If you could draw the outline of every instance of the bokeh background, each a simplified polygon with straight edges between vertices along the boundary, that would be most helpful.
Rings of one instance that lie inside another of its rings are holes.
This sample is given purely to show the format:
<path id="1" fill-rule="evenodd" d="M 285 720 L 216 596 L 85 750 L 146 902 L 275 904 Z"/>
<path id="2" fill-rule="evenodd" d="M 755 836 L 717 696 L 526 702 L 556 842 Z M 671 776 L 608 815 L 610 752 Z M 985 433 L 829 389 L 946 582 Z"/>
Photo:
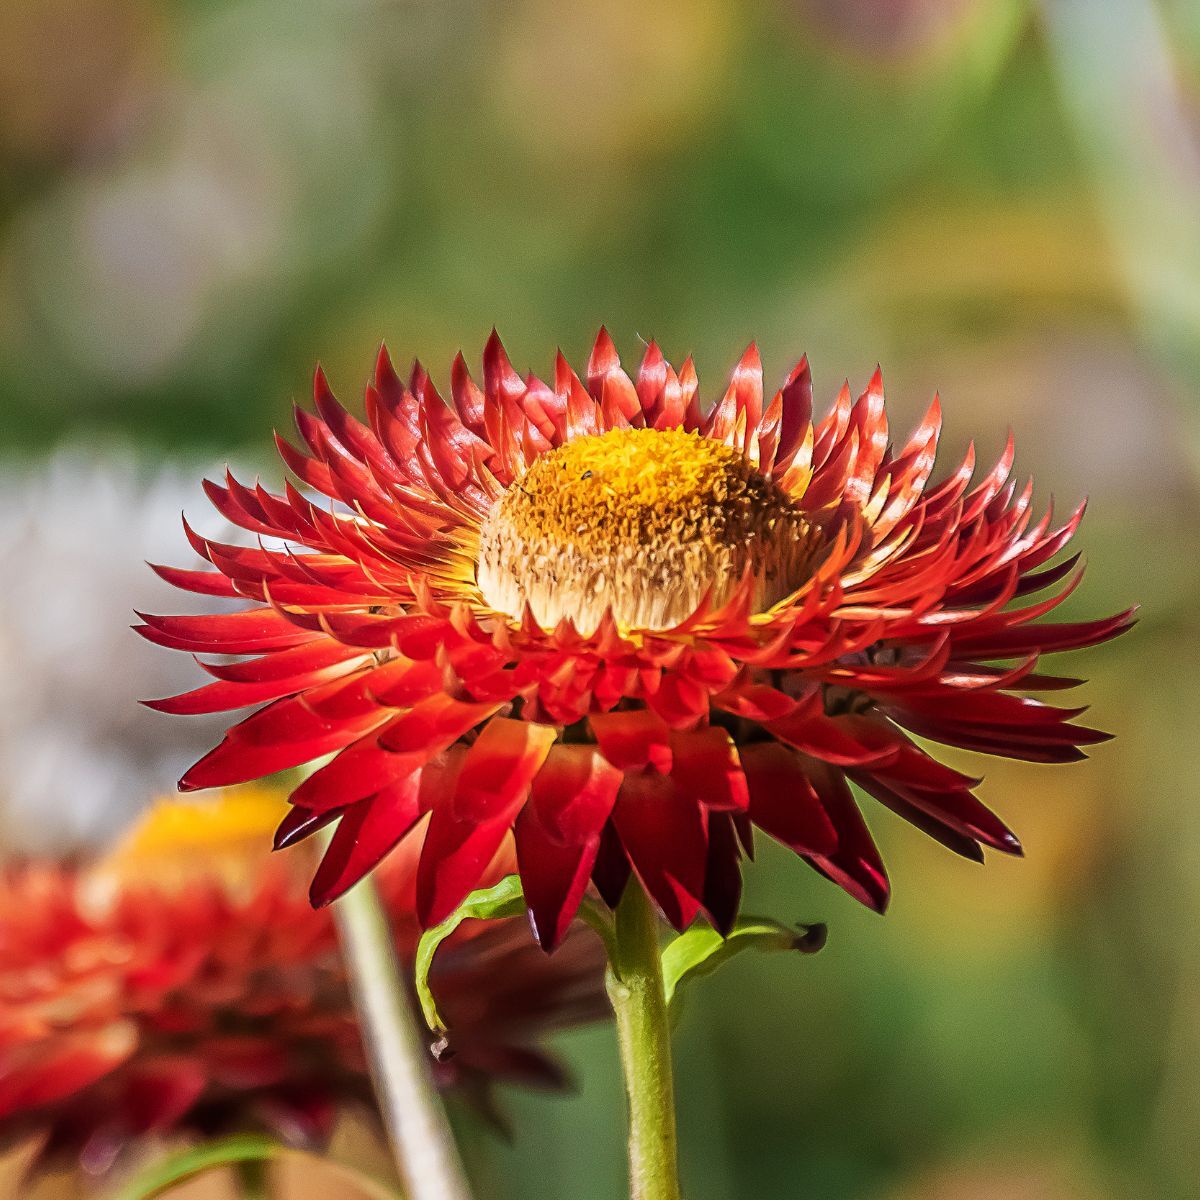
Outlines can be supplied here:
<path id="1" fill-rule="evenodd" d="M 631 359 L 653 335 L 673 358 L 694 352 L 709 399 L 752 336 L 777 379 L 806 350 L 826 401 L 845 377 L 861 388 L 879 360 L 899 423 L 915 419 L 938 388 L 947 411 L 947 462 L 974 436 L 986 458 L 1016 429 L 1019 465 L 1065 508 L 1091 495 L 1081 539 L 1092 565 L 1071 610 L 1096 616 L 1139 600 L 1144 618 L 1132 636 L 1088 654 L 1090 719 L 1120 736 L 1077 767 L 990 763 L 983 794 L 1022 835 L 1028 857 L 975 867 L 872 808 L 896 889 L 890 914 L 875 918 L 780 852 L 751 870 L 749 909 L 830 924 L 829 948 L 816 958 L 741 960 L 691 995 L 677 1038 L 685 1187 L 689 1200 L 1106 1200 L 1195 1197 L 1200 1170 L 1200 870 L 1197 584 L 1200 565 L 1200 5 L 1193 0 L 605 0 L 575 5 L 538 0 L 7 0 L 0 8 L 0 828 L 8 851 L 79 853 L 102 843 L 177 774 L 212 731 L 133 707 L 192 678 L 185 661 L 141 645 L 127 630 L 130 608 L 165 604 L 142 558 L 186 563 L 178 510 L 212 530 L 197 480 L 227 460 L 276 480 L 268 430 L 285 425 L 319 355 L 344 399 L 359 393 L 381 338 L 400 360 L 418 353 L 442 383 L 456 349 L 474 358 L 494 323 L 519 368 L 549 368 L 556 345 L 582 360 L 601 321 Z M 512 1096 L 510 1144 L 457 1113 L 481 1200 L 616 1198 L 623 1188 L 622 1097 L 610 1036 L 597 1029 L 563 1039 L 580 1085 L 573 1098 Z"/>

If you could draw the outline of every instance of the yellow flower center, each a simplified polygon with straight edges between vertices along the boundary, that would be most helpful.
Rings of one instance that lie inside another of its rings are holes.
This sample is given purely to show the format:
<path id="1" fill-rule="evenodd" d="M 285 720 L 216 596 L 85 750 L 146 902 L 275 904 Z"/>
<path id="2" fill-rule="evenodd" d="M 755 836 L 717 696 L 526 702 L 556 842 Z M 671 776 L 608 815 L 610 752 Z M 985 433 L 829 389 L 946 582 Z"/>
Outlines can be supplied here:
<path id="1" fill-rule="evenodd" d="M 128 882 L 161 885 L 185 885 L 199 878 L 233 888 L 257 885 L 268 859 L 271 833 L 288 810 L 284 794 L 276 788 L 254 784 L 228 789 L 202 800 L 160 799 L 92 869 L 89 876 L 99 898 L 107 889 Z"/>
<path id="2" fill-rule="evenodd" d="M 755 579 L 755 609 L 768 608 L 806 580 L 819 539 L 787 494 L 735 449 L 702 435 L 677 430 L 622 429 L 575 439 L 539 457 L 494 505 L 483 524 L 476 580 L 487 604 L 518 619 L 527 602 L 539 624 L 549 628 L 569 616 L 583 632 L 594 629 L 609 606 L 621 628 L 663 629 L 682 621 L 693 612 L 707 591 L 717 604 L 729 596 L 748 571 Z"/>

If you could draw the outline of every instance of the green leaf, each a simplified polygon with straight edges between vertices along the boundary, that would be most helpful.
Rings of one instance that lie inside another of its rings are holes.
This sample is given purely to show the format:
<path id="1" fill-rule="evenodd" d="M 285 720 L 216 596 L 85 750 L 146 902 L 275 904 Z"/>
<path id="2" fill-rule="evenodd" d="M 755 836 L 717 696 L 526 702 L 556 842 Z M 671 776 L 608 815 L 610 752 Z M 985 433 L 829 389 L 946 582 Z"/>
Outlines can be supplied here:
<path id="1" fill-rule="evenodd" d="M 262 1135 L 244 1134 L 180 1150 L 150 1164 L 115 1191 L 109 1200 L 154 1200 L 186 1181 L 209 1171 L 245 1163 L 261 1163 L 296 1158 L 325 1164 L 374 1200 L 401 1200 L 401 1194 L 391 1186 L 354 1166 L 294 1148 Z"/>
<path id="2" fill-rule="evenodd" d="M 727 960 L 745 950 L 815 952 L 825 944 L 826 928 L 823 924 L 790 928 L 766 918 L 744 917 L 739 920 L 727 938 L 707 925 L 694 926 L 675 938 L 663 951 L 662 962 L 666 998 L 669 1005 L 681 986 L 694 979 L 712 973 Z"/>
<path id="3" fill-rule="evenodd" d="M 279 1143 L 268 1137 L 256 1135 L 236 1135 L 222 1140 L 180 1150 L 150 1164 L 116 1192 L 111 1200 L 151 1200 L 190 1178 L 210 1170 L 242 1163 L 268 1161 L 282 1149 Z"/>
<path id="4" fill-rule="evenodd" d="M 429 983 L 429 975 L 435 953 L 441 944 L 467 919 L 495 919 L 513 917 L 526 912 L 520 877 L 514 874 L 507 877 L 492 887 L 472 892 L 446 920 L 426 931 L 419 940 L 414 967 L 417 993 L 426 1023 L 433 1032 L 443 1036 L 446 1032 L 446 1027 L 438 1011 Z"/>

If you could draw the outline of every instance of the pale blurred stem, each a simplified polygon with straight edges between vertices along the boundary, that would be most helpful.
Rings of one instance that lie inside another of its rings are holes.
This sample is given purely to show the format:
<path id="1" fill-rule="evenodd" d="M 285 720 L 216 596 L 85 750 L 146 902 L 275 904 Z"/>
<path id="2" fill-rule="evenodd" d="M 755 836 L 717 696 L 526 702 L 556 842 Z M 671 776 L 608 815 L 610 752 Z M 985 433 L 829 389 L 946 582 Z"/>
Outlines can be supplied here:
<path id="1" fill-rule="evenodd" d="M 269 1200 L 270 1194 L 269 1169 L 267 1163 L 261 1160 L 256 1159 L 243 1161 L 235 1164 L 239 1200 Z"/>
<path id="2" fill-rule="evenodd" d="M 470 1200 L 470 1193 L 444 1109 L 434 1090 L 427 1049 L 416 1025 L 416 1014 L 403 984 L 388 919 L 373 880 L 368 876 L 335 903 L 334 910 L 378 1101 L 407 1200 Z"/>
<path id="3" fill-rule="evenodd" d="M 631 879 L 617 908 L 615 923 L 615 952 L 607 974 L 607 989 L 615 1014 L 629 1109 L 629 1148 L 631 1200 L 680 1200 L 669 1020 L 664 990 L 657 919 L 647 896 L 636 879 Z"/>

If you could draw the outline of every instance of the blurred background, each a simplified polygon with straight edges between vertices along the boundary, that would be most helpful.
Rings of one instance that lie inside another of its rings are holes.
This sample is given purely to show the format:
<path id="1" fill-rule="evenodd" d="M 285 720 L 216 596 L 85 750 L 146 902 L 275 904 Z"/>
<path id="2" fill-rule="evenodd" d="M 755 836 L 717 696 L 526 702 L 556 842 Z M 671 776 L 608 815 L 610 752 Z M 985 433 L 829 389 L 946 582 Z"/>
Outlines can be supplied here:
<path id="1" fill-rule="evenodd" d="M 650 336 L 676 361 L 693 352 L 710 401 L 748 340 L 758 339 L 771 382 L 808 351 L 820 400 L 882 364 L 896 425 L 915 421 L 936 387 L 946 407 L 946 463 L 974 436 L 986 461 L 1016 429 L 1019 467 L 1063 510 L 1092 497 L 1080 540 L 1092 565 L 1071 611 L 1097 616 L 1140 601 L 1144 618 L 1133 635 L 1088 654 L 1090 720 L 1120 736 L 1077 767 L 988 763 L 983 796 L 1021 833 L 1028 857 L 975 867 L 872 806 L 869 815 L 893 872 L 895 901 L 881 920 L 770 847 L 750 874 L 748 910 L 830 923 L 829 948 L 815 959 L 742 959 L 690 996 L 677 1039 L 685 1188 L 689 1200 L 1093 1200 L 1194 1197 L 1200 1172 L 1200 766 L 1195 757 L 1200 671 L 1195 602 L 1200 562 L 1200 4 L 1190 0 L 606 0 L 569 6 L 544 0 L 13 0 L 0 6 L 0 829 L 8 852 L 78 854 L 105 843 L 207 743 L 213 728 L 136 709 L 132 701 L 194 682 L 189 662 L 143 645 L 127 630 L 132 607 L 179 609 L 141 560 L 189 565 L 179 509 L 213 532 L 198 479 L 228 461 L 277 483 L 269 428 L 286 426 L 318 356 L 352 407 L 383 338 L 400 361 L 418 354 L 441 384 L 460 346 L 473 362 L 494 323 L 519 369 L 549 369 L 557 345 L 579 363 L 603 321 L 631 360 Z M 481 1200 L 615 1198 L 623 1190 L 622 1094 L 609 1032 L 594 1029 L 562 1039 L 580 1086 L 573 1098 L 513 1096 L 511 1143 L 457 1112 Z"/>

